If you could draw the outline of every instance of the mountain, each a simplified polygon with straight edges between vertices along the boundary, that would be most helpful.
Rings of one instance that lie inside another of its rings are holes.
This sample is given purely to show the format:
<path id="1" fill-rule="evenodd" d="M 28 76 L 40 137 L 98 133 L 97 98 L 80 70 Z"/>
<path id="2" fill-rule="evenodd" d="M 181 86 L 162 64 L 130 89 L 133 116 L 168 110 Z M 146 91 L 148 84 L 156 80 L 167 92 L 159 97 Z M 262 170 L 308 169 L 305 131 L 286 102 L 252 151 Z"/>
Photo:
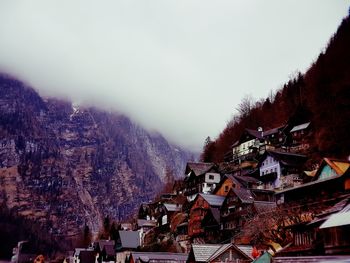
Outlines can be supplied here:
<path id="1" fill-rule="evenodd" d="M 262 126 L 266 130 L 283 125 L 294 118 L 304 122 L 311 121 L 315 135 L 311 139 L 311 154 L 315 159 L 326 156 L 340 158 L 347 158 L 349 154 L 350 138 L 349 134 L 350 124 L 348 120 L 350 115 L 350 18 L 346 17 L 342 22 L 337 31 L 330 40 L 324 52 L 321 53 L 305 74 L 300 74 L 286 83 L 282 88 L 272 95 L 255 103 L 248 97 L 244 98 L 238 107 L 239 115 L 234 118 L 214 141 L 208 140 L 206 144 L 201 158 L 207 161 L 214 161 L 219 162 L 223 160 L 225 153 L 231 150 L 231 146 L 239 137 L 245 128 L 255 129 Z"/>
<path id="2" fill-rule="evenodd" d="M 0 205 L 12 214 L 39 223 L 43 231 L 51 235 L 74 238 L 79 236 L 86 223 L 92 233 L 97 233 L 103 225 L 103 218 L 107 216 L 113 219 L 124 219 L 133 214 L 136 208 L 141 202 L 151 200 L 159 191 L 163 184 L 166 169 L 173 170 L 176 175 L 182 174 L 186 163 L 191 157 L 191 153 L 171 144 L 158 133 L 150 133 L 123 115 L 107 112 L 91 107 L 80 107 L 69 102 L 51 98 L 47 99 L 41 98 L 36 91 L 16 79 L 0 74 Z"/>

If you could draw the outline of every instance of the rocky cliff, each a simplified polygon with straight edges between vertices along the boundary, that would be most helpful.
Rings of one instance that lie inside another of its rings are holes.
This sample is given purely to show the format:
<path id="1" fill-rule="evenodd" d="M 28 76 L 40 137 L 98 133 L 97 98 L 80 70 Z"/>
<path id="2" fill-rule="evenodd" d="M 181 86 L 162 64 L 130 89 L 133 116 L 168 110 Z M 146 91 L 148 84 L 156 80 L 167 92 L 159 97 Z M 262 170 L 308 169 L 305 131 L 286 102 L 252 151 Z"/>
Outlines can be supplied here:
<path id="1" fill-rule="evenodd" d="M 55 99 L 43 99 L 31 88 L 19 81 L 1 74 L 0 79 L 0 203 L 21 216 L 40 222 L 53 235 L 71 237 L 79 235 L 86 222 L 92 232 L 97 232 L 102 224 L 102 218 L 107 215 L 115 219 L 122 219 L 132 214 L 140 202 L 150 200 L 161 187 L 166 168 L 173 169 L 178 175 L 183 172 L 186 161 L 191 157 L 189 153 L 169 143 L 159 134 L 151 134 L 122 115 L 102 111 L 95 108 L 79 107 L 68 102 Z"/>

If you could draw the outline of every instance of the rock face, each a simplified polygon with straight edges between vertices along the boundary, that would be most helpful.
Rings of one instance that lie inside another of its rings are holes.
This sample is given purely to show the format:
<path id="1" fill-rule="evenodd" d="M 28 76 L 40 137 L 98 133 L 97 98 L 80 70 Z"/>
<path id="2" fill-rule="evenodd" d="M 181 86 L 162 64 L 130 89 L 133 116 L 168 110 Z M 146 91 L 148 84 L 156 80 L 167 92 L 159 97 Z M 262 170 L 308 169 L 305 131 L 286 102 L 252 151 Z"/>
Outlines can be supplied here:
<path id="1" fill-rule="evenodd" d="M 102 224 L 102 218 L 107 215 L 115 219 L 122 219 L 132 214 L 140 202 L 150 200 L 161 187 L 166 168 L 173 169 L 178 175 L 183 172 L 186 161 L 191 157 L 190 153 L 168 143 L 161 135 L 148 133 L 141 127 L 131 122 L 127 117 L 113 113 L 109 113 L 93 108 L 79 108 L 67 102 L 54 99 L 43 99 L 32 89 L 12 78 L 0 74 L 0 202 L 17 214 L 43 223 L 51 234 L 73 237 L 80 234 L 86 222 L 92 232 L 97 232 Z"/>

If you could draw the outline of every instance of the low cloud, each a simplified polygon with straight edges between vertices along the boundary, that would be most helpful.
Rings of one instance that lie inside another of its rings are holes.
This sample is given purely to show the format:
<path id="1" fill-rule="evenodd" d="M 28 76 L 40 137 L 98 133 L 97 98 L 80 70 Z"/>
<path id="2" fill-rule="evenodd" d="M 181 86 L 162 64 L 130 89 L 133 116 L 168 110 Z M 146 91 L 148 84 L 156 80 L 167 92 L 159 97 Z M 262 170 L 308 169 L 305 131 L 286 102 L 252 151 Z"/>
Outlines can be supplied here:
<path id="1" fill-rule="evenodd" d="M 104 109 L 122 112 L 149 129 L 158 131 L 173 142 L 195 150 L 200 150 L 207 135 L 215 137 L 224 127 L 242 97 L 250 92 L 257 98 L 266 96 L 271 89 L 275 89 L 288 79 L 288 75 L 295 70 L 305 70 L 325 45 L 347 12 L 348 4 L 344 1 L 309 1 L 302 6 L 295 5 L 293 1 L 286 1 L 282 4 L 277 1 L 237 1 L 67 1 L 43 1 L 3 1 L 0 5 L 0 70 L 13 74 L 29 83 L 43 95 L 70 98 L 73 102 L 94 104 Z"/>

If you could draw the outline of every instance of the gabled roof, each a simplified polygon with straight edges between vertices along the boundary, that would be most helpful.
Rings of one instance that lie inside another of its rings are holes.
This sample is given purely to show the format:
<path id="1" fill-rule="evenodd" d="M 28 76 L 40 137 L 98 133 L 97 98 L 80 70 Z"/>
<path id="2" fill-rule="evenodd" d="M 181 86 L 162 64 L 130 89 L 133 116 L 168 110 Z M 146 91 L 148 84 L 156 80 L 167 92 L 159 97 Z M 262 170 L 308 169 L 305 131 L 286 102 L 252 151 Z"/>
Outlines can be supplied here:
<path id="1" fill-rule="evenodd" d="M 205 262 L 223 245 L 217 244 L 192 244 L 192 249 L 194 257 L 196 262 Z"/>
<path id="2" fill-rule="evenodd" d="M 250 190 L 243 188 L 238 189 L 234 188 L 236 189 L 231 189 L 243 203 L 253 203 L 254 199 L 252 194 Z"/>
<path id="3" fill-rule="evenodd" d="M 320 227 L 320 229 L 327 228 L 344 226 L 345 225 L 350 225 L 350 203 L 348 203 L 342 210 L 338 212 L 331 215 Z"/>
<path id="4" fill-rule="evenodd" d="M 135 261 L 135 263 L 140 262 L 151 262 L 155 261 L 170 262 L 183 262 L 183 263 L 187 261 L 188 254 L 183 253 L 179 253 L 159 252 L 133 252 L 132 251 L 131 256 Z"/>
<path id="5" fill-rule="evenodd" d="M 210 262 L 214 260 L 221 255 L 231 248 L 235 249 L 238 253 L 242 255 L 245 259 L 250 260 L 252 259 L 251 255 L 247 255 L 246 252 L 250 253 L 249 252 L 249 248 L 247 248 L 252 246 L 239 246 L 242 248 L 238 248 L 240 247 L 234 244 L 230 243 L 228 244 L 223 244 L 207 261 Z"/>
<path id="6" fill-rule="evenodd" d="M 308 123 L 299 124 L 301 125 L 294 126 L 290 132 L 293 132 L 306 129 L 309 127 L 310 123 L 311 122 L 306 122 Z"/>
<path id="7" fill-rule="evenodd" d="M 236 245 L 237 247 L 238 248 L 246 255 L 251 259 L 253 259 L 252 256 L 253 247 L 249 245 Z"/>
<path id="8" fill-rule="evenodd" d="M 188 174 L 191 170 L 197 176 L 204 174 L 209 171 L 209 170 L 215 166 L 215 164 L 214 163 L 196 162 L 188 162 L 186 166 L 186 168 L 185 173 Z"/>
<path id="9" fill-rule="evenodd" d="M 211 206 L 221 206 L 223 202 L 225 199 L 225 197 L 216 195 L 209 194 L 205 194 L 201 193 L 195 198 L 198 198 L 198 196 L 202 196 L 209 204 Z"/>
<path id="10" fill-rule="evenodd" d="M 254 130 L 250 129 L 245 129 L 246 132 L 252 136 L 258 139 L 263 139 L 263 131 Z"/>
<path id="11" fill-rule="evenodd" d="M 346 160 L 340 160 L 328 158 L 324 158 L 321 163 L 319 168 L 316 173 L 313 179 L 313 181 L 319 180 L 319 177 L 325 165 L 329 165 L 336 173 L 338 176 L 342 176 L 344 173 L 348 171 L 350 166 L 350 162 Z"/>
<path id="12" fill-rule="evenodd" d="M 226 244 L 193 244 L 192 247 L 191 251 L 193 251 L 194 258 L 196 262 L 211 262 L 231 248 L 235 249 L 238 253 L 242 255 L 242 257 L 248 260 L 252 259 L 251 255 L 252 247 L 250 246 L 243 246 L 237 245 L 230 243 Z"/>
<path id="13" fill-rule="evenodd" d="M 122 248 L 127 248 L 136 249 L 139 245 L 140 247 L 140 235 L 139 231 L 130 231 L 121 230 L 119 233 L 121 241 Z"/>
<path id="14" fill-rule="evenodd" d="M 263 132 L 263 136 L 265 137 L 270 135 L 275 134 L 277 133 L 285 127 L 285 125 L 283 125 L 281 126 L 267 130 Z"/>

